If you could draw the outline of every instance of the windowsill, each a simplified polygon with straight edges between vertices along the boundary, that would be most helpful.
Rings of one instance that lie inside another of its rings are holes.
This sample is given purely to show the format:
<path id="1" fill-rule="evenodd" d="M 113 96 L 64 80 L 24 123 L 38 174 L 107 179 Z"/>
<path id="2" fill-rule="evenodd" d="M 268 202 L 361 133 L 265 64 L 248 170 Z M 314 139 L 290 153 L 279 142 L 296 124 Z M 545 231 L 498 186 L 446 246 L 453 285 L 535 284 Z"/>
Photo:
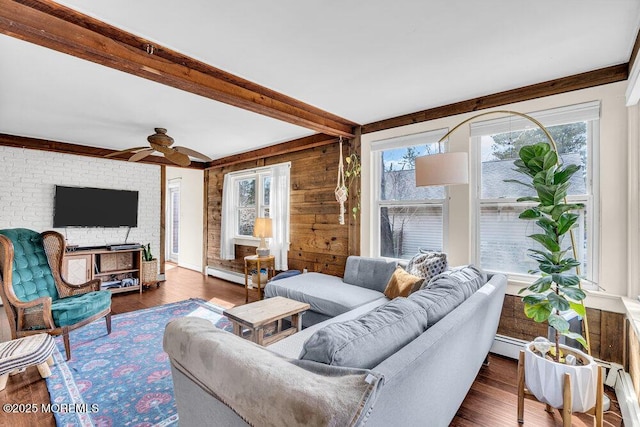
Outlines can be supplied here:
<path id="1" fill-rule="evenodd" d="M 251 237 L 250 236 L 246 236 L 244 237 L 235 237 L 234 240 L 234 244 L 237 245 L 245 246 L 258 247 L 260 243 L 260 239 Z"/>
<path id="2" fill-rule="evenodd" d="M 625 307 L 623 303 L 623 297 L 605 292 L 595 290 L 583 289 L 588 294 L 584 304 L 589 308 L 598 309 L 622 314 L 626 313 Z M 531 284 L 521 280 L 508 279 L 506 294 L 517 296 L 522 296 L 519 292 L 522 288 Z"/>

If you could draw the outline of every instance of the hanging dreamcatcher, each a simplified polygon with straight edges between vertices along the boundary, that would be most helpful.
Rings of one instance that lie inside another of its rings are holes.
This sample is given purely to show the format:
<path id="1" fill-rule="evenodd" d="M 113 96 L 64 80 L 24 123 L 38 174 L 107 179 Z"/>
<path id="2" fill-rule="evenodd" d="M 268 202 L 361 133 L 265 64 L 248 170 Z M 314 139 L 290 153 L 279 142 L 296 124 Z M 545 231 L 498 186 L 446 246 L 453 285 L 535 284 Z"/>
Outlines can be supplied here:
<path id="1" fill-rule="evenodd" d="M 338 170 L 337 185 L 334 192 L 336 199 L 340 205 L 339 224 L 344 226 L 345 203 L 348 197 L 348 190 L 345 184 L 344 169 L 343 163 L 342 144 L 342 137 L 340 137 L 339 144 L 340 153 Z"/>

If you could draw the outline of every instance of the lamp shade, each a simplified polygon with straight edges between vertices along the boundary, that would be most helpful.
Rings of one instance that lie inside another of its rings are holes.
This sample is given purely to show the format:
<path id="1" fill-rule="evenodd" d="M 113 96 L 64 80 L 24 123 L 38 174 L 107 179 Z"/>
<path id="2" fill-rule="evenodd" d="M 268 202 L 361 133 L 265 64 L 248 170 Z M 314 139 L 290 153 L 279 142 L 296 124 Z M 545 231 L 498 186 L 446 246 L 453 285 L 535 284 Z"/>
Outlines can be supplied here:
<path id="1" fill-rule="evenodd" d="M 272 218 L 259 218 L 261 217 L 255 219 L 253 233 L 253 237 L 268 238 L 272 237 Z"/>
<path id="2" fill-rule="evenodd" d="M 450 153 L 443 153 L 418 157 L 415 160 L 416 186 L 435 186 L 464 184 L 468 184 L 468 153 L 464 152 L 454 152 Z"/>

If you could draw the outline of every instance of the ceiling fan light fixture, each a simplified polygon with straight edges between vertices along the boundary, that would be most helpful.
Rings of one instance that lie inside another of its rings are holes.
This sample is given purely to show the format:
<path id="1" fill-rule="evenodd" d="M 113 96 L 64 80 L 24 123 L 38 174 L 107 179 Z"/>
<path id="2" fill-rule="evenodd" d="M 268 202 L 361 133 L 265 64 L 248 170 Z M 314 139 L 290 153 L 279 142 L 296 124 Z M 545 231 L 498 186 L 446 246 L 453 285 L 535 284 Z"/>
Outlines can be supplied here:
<path id="1" fill-rule="evenodd" d="M 171 146 L 174 142 L 173 138 L 166 134 L 167 130 L 164 128 L 154 128 L 156 133 L 147 137 L 147 141 L 151 143 L 167 147 Z"/>
<path id="2" fill-rule="evenodd" d="M 179 166 L 185 167 L 191 164 L 190 156 L 206 162 L 213 161 L 208 156 L 186 147 L 177 146 L 171 147 L 174 142 L 173 138 L 167 134 L 167 129 L 163 128 L 155 128 L 155 133 L 147 137 L 150 147 L 137 147 L 110 153 L 104 157 L 113 157 L 122 154 L 129 153 L 133 153 L 128 160 L 133 162 L 138 161 L 150 155 L 154 152 L 162 153 L 167 160 Z"/>

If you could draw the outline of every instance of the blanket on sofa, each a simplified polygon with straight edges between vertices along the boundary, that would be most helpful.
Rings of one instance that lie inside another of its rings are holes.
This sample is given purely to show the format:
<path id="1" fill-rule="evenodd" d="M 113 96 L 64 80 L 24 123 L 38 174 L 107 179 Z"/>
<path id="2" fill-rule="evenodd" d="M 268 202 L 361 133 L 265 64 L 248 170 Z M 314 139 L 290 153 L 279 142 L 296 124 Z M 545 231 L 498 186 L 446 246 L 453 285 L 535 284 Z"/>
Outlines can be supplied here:
<path id="1" fill-rule="evenodd" d="M 216 328 L 206 321 L 196 318 L 184 318 L 172 322 L 165 328 L 164 349 L 169 355 L 173 365 L 201 387 L 231 408 L 250 425 L 274 426 L 359 426 L 365 422 L 382 383 L 381 376 L 368 370 L 334 367 L 307 361 L 291 360 L 278 356 L 262 347 Z M 263 399 L 263 395 L 271 395 L 271 399 Z M 260 378 L 269 378 L 261 382 Z"/>

